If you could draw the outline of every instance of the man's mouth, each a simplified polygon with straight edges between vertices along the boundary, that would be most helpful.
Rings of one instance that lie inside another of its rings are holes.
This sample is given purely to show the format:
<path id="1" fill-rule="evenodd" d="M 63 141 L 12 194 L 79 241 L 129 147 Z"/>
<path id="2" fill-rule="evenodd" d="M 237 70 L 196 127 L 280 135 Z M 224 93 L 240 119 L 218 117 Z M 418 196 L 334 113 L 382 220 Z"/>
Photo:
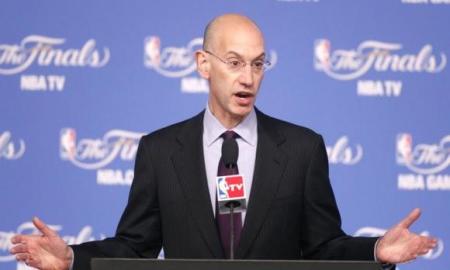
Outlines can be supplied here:
<path id="1" fill-rule="evenodd" d="M 250 92 L 240 91 L 241 92 L 237 92 L 233 95 L 237 98 L 237 104 L 240 106 L 248 106 L 252 104 L 253 104 L 253 102 L 254 94 Z"/>
<path id="2" fill-rule="evenodd" d="M 249 92 L 244 92 L 243 91 L 235 93 L 236 96 L 240 98 L 249 98 L 254 96 L 253 94 Z"/>

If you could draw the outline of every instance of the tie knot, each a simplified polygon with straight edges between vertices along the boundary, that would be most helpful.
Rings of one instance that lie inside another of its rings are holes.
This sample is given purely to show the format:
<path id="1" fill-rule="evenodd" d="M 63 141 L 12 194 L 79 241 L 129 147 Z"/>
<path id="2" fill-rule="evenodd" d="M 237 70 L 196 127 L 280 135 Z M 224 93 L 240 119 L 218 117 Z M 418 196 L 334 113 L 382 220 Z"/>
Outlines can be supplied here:
<path id="1" fill-rule="evenodd" d="M 233 131 L 232 130 L 228 130 L 224 132 L 221 136 L 224 140 L 233 139 L 235 139 L 239 137 L 239 135 Z"/>

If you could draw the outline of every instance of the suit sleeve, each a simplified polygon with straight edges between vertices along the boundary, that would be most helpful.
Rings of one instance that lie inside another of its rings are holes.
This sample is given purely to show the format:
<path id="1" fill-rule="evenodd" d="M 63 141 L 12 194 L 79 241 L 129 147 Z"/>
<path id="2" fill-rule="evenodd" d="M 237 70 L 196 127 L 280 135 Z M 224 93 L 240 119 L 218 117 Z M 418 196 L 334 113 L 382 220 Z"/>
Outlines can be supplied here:
<path id="1" fill-rule="evenodd" d="M 345 234 L 341 228 L 341 219 L 329 178 L 328 159 L 324 143 L 322 137 L 318 136 L 312 151 L 310 162 L 307 172 L 305 186 L 303 220 L 302 237 L 303 257 L 308 259 L 343 260 L 374 260 L 374 246 L 377 238 L 363 237 L 352 237 Z"/>
<path id="2" fill-rule="evenodd" d="M 115 237 L 105 239 L 101 241 L 94 241 L 72 246 L 74 253 L 74 270 L 83 269 L 90 269 L 90 259 L 95 257 L 148 258 L 155 257 L 159 254 L 162 244 L 159 207 L 157 193 L 157 178 L 153 166 L 152 158 L 150 152 L 150 141 L 145 142 L 145 137 L 140 140 L 137 152 L 134 173 L 134 179 L 131 188 L 127 205 L 123 213 L 118 226 Z"/>

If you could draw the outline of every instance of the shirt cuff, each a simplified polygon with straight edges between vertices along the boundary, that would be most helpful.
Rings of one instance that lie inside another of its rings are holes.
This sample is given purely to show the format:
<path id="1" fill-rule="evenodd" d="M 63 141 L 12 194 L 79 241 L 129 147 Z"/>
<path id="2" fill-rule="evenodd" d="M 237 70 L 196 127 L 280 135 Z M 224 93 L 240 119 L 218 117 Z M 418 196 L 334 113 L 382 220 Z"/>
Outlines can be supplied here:
<path id="1" fill-rule="evenodd" d="M 71 260 L 69 270 L 73 270 L 74 262 L 74 252 L 72 248 L 73 247 L 69 247 L 72 255 L 71 258 Z"/>

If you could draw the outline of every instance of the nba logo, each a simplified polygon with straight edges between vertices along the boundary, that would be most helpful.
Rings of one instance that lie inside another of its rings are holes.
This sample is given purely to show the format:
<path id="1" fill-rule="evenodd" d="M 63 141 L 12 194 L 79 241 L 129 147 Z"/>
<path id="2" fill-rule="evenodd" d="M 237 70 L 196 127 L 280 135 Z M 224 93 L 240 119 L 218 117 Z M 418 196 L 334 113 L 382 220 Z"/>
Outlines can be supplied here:
<path id="1" fill-rule="evenodd" d="M 76 132 L 74 129 L 70 128 L 65 128 L 61 130 L 60 135 L 60 155 L 62 159 L 72 159 L 75 157 L 76 153 Z"/>
<path id="2" fill-rule="evenodd" d="M 412 146 L 412 138 L 411 134 L 406 133 L 402 133 L 397 135 L 396 148 L 396 159 L 398 164 L 402 164 L 402 165 L 411 163 L 412 159 L 412 151 L 413 153 Z"/>
<path id="3" fill-rule="evenodd" d="M 229 189 L 228 185 L 226 181 L 226 177 L 219 177 L 217 183 L 218 183 L 217 187 L 218 197 L 219 200 L 225 200 L 229 198 L 228 193 L 228 189 Z"/>
<path id="4" fill-rule="evenodd" d="M 159 67 L 161 58 L 160 55 L 160 38 L 156 36 L 150 36 L 145 39 L 144 44 L 144 65 L 148 67 Z"/>
<path id="5" fill-rule="evenodd" d="M 329 69 L 330 65 L 330 50 L 331 48 L 330 41 L 326 39 L 320 39 L 315 41 L 314 48 L 314 64 L 316 69 L 319 70 L 324 70 Z"/>

